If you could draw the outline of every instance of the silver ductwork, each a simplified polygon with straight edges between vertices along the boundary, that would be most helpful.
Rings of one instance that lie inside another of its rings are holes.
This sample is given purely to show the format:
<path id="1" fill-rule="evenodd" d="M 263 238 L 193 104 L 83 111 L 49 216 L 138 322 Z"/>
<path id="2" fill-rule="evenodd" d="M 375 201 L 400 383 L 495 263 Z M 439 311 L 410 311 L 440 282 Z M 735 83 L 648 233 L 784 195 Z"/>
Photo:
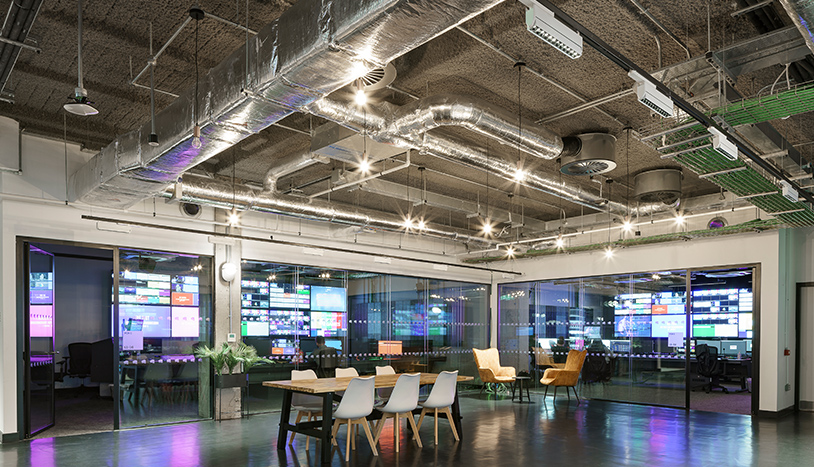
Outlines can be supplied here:
<path id="1" fill-rule="evenodd" d="M 399 120 L 396 116 L 401 115 L 400 109 L 387 103 L 362 109 L 351 104 L 323 98 L 307 107 L 313 113 L 359 132 L 365 131 L 372 139 L 406 148 L 412 148 L 429 153 L 446 160 L 487 171 L 512 182 L 516 182 L 517 167 L 515 163 L 488 157 L 485 151 L 469 143 L 461 142 L 448 137 L 416 131 L 401 131 L 391 122 L 408 121 L 411 119 Z M 626 215 L 631 211 L 626 204 L 606 200 L 602 197 L 563 183 L 556 177 L 538 173 L 526 173 L 523 177 L 523 183 L 532 188 L 599 211 L 610 211 L 615 214 Z M 638 212 L 642 214 L 665 209 L 662 204 L 638 205 Z M 572 145 L 561 152 L 567 155 L 571 151 L 578 150 L 579 145 Z M 521 150 L 528 152 L 526 146 L 518 145 Z M 547 129 L 537 134 L 549 133 Z M 561 147 L 562 140 L 556 137 Z M 422 120 L 419 116 L 411 120 Z M 490 134 L 484 130 L 482 134 Z"/>
<path id="2" fill-rule="evenodd" d="M 810 0 L 779 0 L 779 3 L 782 5 L 804 39 L 806 45 L 811 52 L 814 53 L 814 39 L 812 39 L 812 33 L 809 29 L 810 25 L 814 24 L 814 3 Z"/>
<path id="3" fill-rule="evenodd" d="M 542 159 L 552 159 L 558 157 L 564 150 L 562 138 L 546 128 L 533 124 L 519 130 L 517 118 L 505 110 L 478 98 L 458 95 L 442 94 L 428 97 L 407 105 L 399 107 L 386 103 L 368 106 L 364 108 L 327 99 L 321 99 L 306 107 L 310 112 L 358 131 L 364 130 L 374 139 L 381 142 L 390 142 L 401 139 L 412 140 L 430 130 L 444 126 L 454 126 L 468 129 L 488 137 Z"/>
<path id="4" fill-rule="evenodd" d="M 365 228 L 395 232 L 405 232 L 405 219 L 399 216 L 362 208 L 341 206 L 337 203 L 330 203 L 317 200 L 308 201 L 298 197 L 272 192 L 255 190 L 245 186 L 238 186 L 196 175 L 186 174 L 179 181 L 181 190 L 165 190 L 160 195 L 169 198 L 175 193 L 182 193 L 175 198 L 181 202 L 211 205 L 216 207 L 285 215 L 312 220 L 317 220 L 364 227 Z M 414 228 L 412 232 L 433 237 L 468 243 L 491 244 L 486 238 L 469 235 L 466 231 L 449 228 L 437 228 L 428 224 L 422 229 Z"/>
<path id="5" fill-rule="evenodd" d="M 274 162 L 274 164 L 267 172 L 264 179 L 264 191 L 277 192 L 277 182 L 280 178 L 319 163 L 329 163 L 329 158 L 315 154 L 311 150 L 294 153 Z"/>
<path id="6" fill-rule="evenodd" d="M 248 53 L 243 46 L 206 74 L 200 82 L 198 96 L 190 89 L 156 116 L 156 128 L 160 145 L 155 147 L 146 144 L 151 130 L 150 123 L 119 137 L 72 175 L 69 190 L 69 199 L 126 209 L 142 199 L 159 194 L 182 173 L 320 98 L 346 85 L 370 69 L 383 65 L 497 4 L 502 0 L 301 0 L 288 9 L 280 18 L 262 29 L 248 44 Z M 203 146 L 198 150 L 191 145 L 193 127 L 197 124 L 201 125 Z M 193 115 L 193 103 L 197 100 L 200 110 L 197 123 Z"/>

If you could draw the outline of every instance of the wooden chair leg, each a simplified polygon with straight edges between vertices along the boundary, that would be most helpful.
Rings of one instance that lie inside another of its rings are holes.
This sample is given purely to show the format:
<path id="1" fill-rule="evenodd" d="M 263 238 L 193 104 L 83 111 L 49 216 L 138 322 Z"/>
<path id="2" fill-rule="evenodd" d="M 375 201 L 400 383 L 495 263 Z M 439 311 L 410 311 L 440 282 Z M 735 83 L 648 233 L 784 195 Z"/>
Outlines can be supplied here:
<path id="1" fill-rule="evenodd" d="M 460 441 L 459 435 L 456 428 L 454 421 L 453 423 L 453 418 L 450 407 L 446 407 L 444 410 L 447 416 L 454 438 L 456 441 Z"/>
<path id="2" fill-rule="evenodd" d="M 365 418 L 361 419 L 361 423 L 365 432 L 366 436 L 368 440 L 374 456 L 378 456 L 376 445 L 369 426 L 367 421 Z"/>
<path id="3" fill-rule="evenodd" d="M 332 431 L 331 443 L 335 446 L 339 446 L 336 440 L 336 436 L 341 422 L 338 418 L 334 423 Z"/>
<path id="4" fill-rule="evenodd" d="M 352 434 L 352 423 L 350 419 L 349 419 L 347 423 L 348 426 L 347 431 L 346 452 L 345 460 L 348 462 L 351 448 Z"/>
<path id="5" fill-rule="evenodd" d="M 409 423 L 413 430 L 415 440 L 419 448 L 423 448 L 423 447 L 414 418 L 412 413 L 404 413 Z M 437 428 L 436 430 L 436 436 L 437 434 Z M 437 440 L 436 443 L 437 445 Z"/>
<path id="6" fill-rule="evenodd" d="M 420 429 L 421 426 L 426 413 L 427 413 L 428 409 L 426 408 L 422 408 L 417 426 Z"/>
<path id="7" fill-rule="evenodd" d="M 400 426 L 399 421 L 399 414 L 395 412 L 394 417 L 394 436 L 395 450 L 398 454 L 399 450 L 400 441 L 399 430 Z"/>
<path id="8" fill-rule="evenodd" d="M 438 408 L 434 408 L 434 437 L 435 445 L 438 445 Z"/>
<path id="9" fill-rule="evenodd" d="M 375 443 L 378 443 L 385 424 L 388 416 L 388 414 L 383 414 L 381 419 L 379 420 L 378 425 L 376 429 L 376 434 L 374 438 Z"/>
<path id="10" fill-rule="evenodd" d="M 302 419 L 304 414 L 302 411 L 298 411 L 295 423 L 295 425 L 300 423 Z M 294 438 L 296 434 L 295 432 L 291 432 L 291 433 L 288 444 L 289 446 L 293 444 Z"/>
<path id="11" fill-rule="evenodd" d="M 356 448 L 356 434 L 358 431 L 358 425 L 352 422 L 349 425 L 349 435 L 352 434 L 352 443 L 351 445 L 353 450 L 357 449 Z"/>

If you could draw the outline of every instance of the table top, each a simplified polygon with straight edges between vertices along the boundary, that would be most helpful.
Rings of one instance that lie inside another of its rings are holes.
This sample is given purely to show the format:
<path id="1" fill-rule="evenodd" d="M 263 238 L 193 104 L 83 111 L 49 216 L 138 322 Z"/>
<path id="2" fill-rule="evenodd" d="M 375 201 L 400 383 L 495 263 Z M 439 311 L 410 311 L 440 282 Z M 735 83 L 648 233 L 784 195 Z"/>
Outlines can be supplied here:
<path id="1" fill-rule="evenodd" d="M 354 377 L 348 377 L 344 378 L 321 378 L 313 380 L 303 380 L 265 381 L 261 384 L 264 386 L 315 394 L 321 394 L 346 390 L 349 383 Z M 375 376 L 375 388 L 381 388 L 394 387 L 401 373 L 391 375 L 379 375 Z M 438 374 L 433 373 L 420 373 L 420 385 L 434 384 Z M 474 380 L 474 377 L 468 376 L 458 375 L 457 382 Z"/>

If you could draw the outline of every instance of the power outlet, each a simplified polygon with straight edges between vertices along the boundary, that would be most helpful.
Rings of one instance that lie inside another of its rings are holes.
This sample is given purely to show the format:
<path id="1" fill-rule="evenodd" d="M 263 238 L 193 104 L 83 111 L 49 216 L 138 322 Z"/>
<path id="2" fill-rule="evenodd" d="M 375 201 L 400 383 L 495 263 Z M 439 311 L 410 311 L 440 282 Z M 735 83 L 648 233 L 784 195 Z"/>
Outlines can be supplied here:
<path id="1" fill-rule="evenodd" d="M 785 391 L 790 391 L 791 389 L 791 385 L 787 383 L 785 386 Z"/>

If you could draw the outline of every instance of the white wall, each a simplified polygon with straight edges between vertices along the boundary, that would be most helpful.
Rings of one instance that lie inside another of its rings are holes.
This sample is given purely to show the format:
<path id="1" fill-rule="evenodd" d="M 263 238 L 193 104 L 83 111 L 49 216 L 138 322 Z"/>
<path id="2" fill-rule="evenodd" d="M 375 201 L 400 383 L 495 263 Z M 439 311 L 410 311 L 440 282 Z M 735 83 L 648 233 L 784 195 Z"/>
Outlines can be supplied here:
<path id="1" fill-rule="evenodd" d="M 783 360 L 782 349 L 789 344 L 786 325 L 789 315 L 793 321 L 794 309 L 787 306 L 787 288 L 780 289 L 780 261 L 778 253 L 781 247 L 781 237 L 786 233 L 779 231 L 767 231 L 759 234 L 733 235 L 707 239 L 642 246 L 618 250 L 612 258 L 606 258 L 603 250 L 493 263 L 497 267 L 516 270 L 524 275 L 513 278 L 500 278 L 496 282 L 518 282 L 639 272 L 653 272 L 677 269 L 711 267 L 757 263 L 761 265 L 760 296 L 760 390 L 759 411 L 777 411 L 793 405 L 793 393 L 784 391 L 786 380 L 793 377 Z"/>

